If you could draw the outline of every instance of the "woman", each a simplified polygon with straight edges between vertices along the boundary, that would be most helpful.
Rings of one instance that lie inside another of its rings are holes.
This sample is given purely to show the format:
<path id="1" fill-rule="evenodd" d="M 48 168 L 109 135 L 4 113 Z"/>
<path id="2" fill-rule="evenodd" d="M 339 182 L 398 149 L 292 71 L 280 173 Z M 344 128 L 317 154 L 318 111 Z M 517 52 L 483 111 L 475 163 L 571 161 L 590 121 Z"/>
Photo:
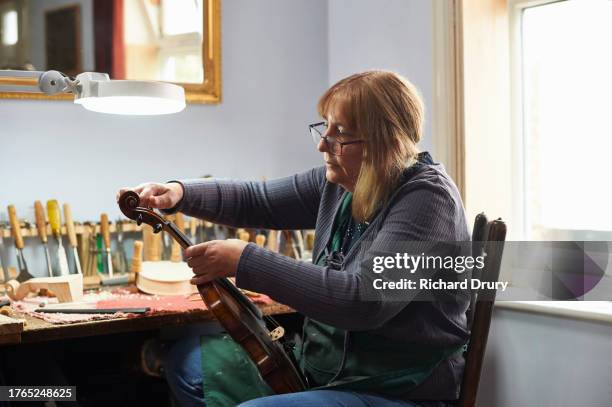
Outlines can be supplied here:
<path id="1" fill-rule="evenodd" d="M 144 184 L 135 188 L 145 206 L 176 211 L 231 226 L 279 229 L 317 229 L 312 264 L 304 263 L 238 240 L 213 241 L 189 247 L 184 253 L 195 275 L 191 283 L 198 284 L 220 277 L 235 276 L 238 287 L 267 294 L 275 300 L 290 306 L 306 316 L 302 340 L 294 353 L 300 369 L 308 380 L 311 391 L 252 399 L 243 406 L 354 405 L 388 406 L 441 405 L 458 397 L 464 362 L 461 350 L 468 337 L 465 314 L 470 295 L 460 290 L 445 300 L 417 301 L 414 295 L 403 292 L 371 289 L 373 280 L 387 273 L 374 274 L 369 267 L 374 256 L 394 256 L 406 248 L 401 242 L 468 241 L 469 237 L 463 206 L 457 189 L 440 164 L 434 164 L 428 153 L 419 153 L 416 145 L 422 137 L 423 105 L 416 89 L 405 79 L 392 72 L 370 71 L 349 76 L 334 85 L 319 99 L 318 110 L 324 122 L 309 126 L 326 165 L 290 177 L 264 182 L 241 182 L 206 180 L 176 181 L 164 184 Z M 203 374 L 199 340 L 190 339 L 172 348 L 166 369 L 170 386 L 185 405 L 202 403 L 211 389 L 207 371 Z"/>

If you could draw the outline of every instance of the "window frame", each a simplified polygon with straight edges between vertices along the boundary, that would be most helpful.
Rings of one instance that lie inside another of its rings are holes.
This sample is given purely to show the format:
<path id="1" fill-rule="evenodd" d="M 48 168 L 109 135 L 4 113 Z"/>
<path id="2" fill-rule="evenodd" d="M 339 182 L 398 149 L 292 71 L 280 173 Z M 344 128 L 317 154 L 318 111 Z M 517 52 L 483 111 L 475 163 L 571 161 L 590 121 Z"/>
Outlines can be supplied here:
<path id="1" fill-rule="evenodd" d="M 517 228 L 515 236 L 523 240 L 533 240 L 533 224 L 528 202 L 529 180 L 527 176 L 529 172 L 529 152 L 526 147 L 525 118 L 523 106 L 524 91 L 522 49 L 523 42 L 522 33 L 522 17 L 525 9 L 569 1 L 567 0 L 508 0 L 509 24 L 510 69 L 511 119 L 512 160 L 516 176 L 513 179 L 513 218 L 518 221 Z M 542 238 L 549 240 L 612 240 L 612 231 L 546 228 L 542 230 Z"/>

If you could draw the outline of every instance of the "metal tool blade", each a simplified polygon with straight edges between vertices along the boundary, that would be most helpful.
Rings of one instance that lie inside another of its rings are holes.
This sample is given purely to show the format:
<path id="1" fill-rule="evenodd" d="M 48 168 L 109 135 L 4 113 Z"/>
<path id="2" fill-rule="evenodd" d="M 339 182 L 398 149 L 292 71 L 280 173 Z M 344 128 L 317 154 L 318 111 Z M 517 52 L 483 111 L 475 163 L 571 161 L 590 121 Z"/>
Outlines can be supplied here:
<path id="1" fill-rule="evenodd" d="M 53 277 L 53 274 L 51 264 L 51 260 L 48 245 L 46 244 L 44 244 L 44 248 L 48 273 L 50 277 Z"/>
<path id="2" fill-rule="evenodd" d="M 4 226 L 0 224 L 0 267 L 2 268 L 3 272 L 3 278 L 5 282 L 9 280 L 8 268 L 9 266 L 8 259 L 6 255 L 6 250 L 4 246 L 3 233 L 4 235 Z"/>
<path id="3" fill-rule="evenodd" d="M 110 250 L 107 250 L 107 255 L 108 273 L 109 277 L 113 278 L 113 267 L 111 254 Z"/>
<path id="4" fill-rule="evenodd" d="M 61 236 L 58 240 L 58 256 L 60 271 L 60 275 L 68 275 L 70 274 L 68 262 L 66 253 L 61 241 Z"/>
<path id="5" fill-rule="evenodd" d="M 22 249 L 18 249 L 17 252 L 17 260 L 19 271 L 19 273 L 17 277 L 17 281 L 19 282 L 23 282 L 33 278 L 33 276 L 29 273 L 26 261 L 25 260 Z"/>
<path id="6" fill-rule="evenodd" d="M 79 274 L 83 274 L 82 271 L 79 257 L 77 247 L 73 247 L 73 255 L 75 260 L 77 273 Z"/>

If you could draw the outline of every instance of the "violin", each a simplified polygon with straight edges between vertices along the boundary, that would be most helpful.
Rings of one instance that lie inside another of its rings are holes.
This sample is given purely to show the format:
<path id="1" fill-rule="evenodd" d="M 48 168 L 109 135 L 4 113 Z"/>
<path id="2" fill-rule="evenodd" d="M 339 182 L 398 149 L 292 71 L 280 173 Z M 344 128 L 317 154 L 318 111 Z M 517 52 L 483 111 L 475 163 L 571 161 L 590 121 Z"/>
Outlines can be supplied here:
<path id="1" fill-rule="evenodd" d="M 219 278 L 210 282 L 198 285 L 197 289 L 203 301 L 227 332 L 245 351 L 258 369 L 264 381 L 278 394 L 302 391 L 306 389 L 302 376 L 298 371 L 285 351 L 283 345 L 278 340 L 282 335 L 282 329 L 271 317 L 264 317 L 260 309 L 256 306 L 233 284 L 226 278 Z M 193 245 L 188 237 L 173 223 L 165 219 L 151 209 L 139 206 L 139 195 L 132 191 L 128 191 L 119 196 L 119 206 L 124 215 L 140 224 L 145 223 L 151 226 L 156 234 L 164 230 L 185 249 Z M 266 321 L 278 327 L 271 332 L 268 328 Z"/>

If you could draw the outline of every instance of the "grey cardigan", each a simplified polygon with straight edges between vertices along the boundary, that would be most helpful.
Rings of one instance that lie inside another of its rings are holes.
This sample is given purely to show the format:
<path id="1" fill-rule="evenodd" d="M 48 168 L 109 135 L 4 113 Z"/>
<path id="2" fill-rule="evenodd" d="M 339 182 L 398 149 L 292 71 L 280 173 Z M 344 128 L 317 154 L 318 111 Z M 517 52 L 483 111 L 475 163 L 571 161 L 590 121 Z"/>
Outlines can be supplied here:
<path id="1" fill-rule="evenodd" d="M 387 204 L 372 221 L 364 233 L 347 254 L 341 271 L 293 259 L 249 243 L 240 258 L 235 281 L 240 288 L 264 293 L 277 301 L 288 305 L 312 319 L 350 331 L 368 330 L 396 339 L 425 344 L 447 346 L 465 343 L 469 335 L 466 325 L 465 312 L 469 304 L 469 294 L 459 296 L 456 301 L 446 303 L 390 300 L 385 298 L 384 291 L 376 301 L 364 300 L 360 287 L 363 277 L 359 261 L 370 253 L 396 253 L 398 241 L 468 241 L 469 237 L 464 209 L 457 189 L 440 164 L 422 166 L 400 185 Z M 249 182 L 199 179 L 181 181 L 185 196 L 175 209 L 189 215 L 236 227 L 279 229 L 316 229 L 313 258 L 317 259 L 330 239 L 334 218 L 345 192 L 343 188 L 326 180 L 324 167 L 319 167 L 288 177 L 262 182 Z M 442 362 L 428 379 L 409 394 L 412 399 L 452 400 L 457 398 L 464 365 L 463 357 L 459 355 Z"/>

